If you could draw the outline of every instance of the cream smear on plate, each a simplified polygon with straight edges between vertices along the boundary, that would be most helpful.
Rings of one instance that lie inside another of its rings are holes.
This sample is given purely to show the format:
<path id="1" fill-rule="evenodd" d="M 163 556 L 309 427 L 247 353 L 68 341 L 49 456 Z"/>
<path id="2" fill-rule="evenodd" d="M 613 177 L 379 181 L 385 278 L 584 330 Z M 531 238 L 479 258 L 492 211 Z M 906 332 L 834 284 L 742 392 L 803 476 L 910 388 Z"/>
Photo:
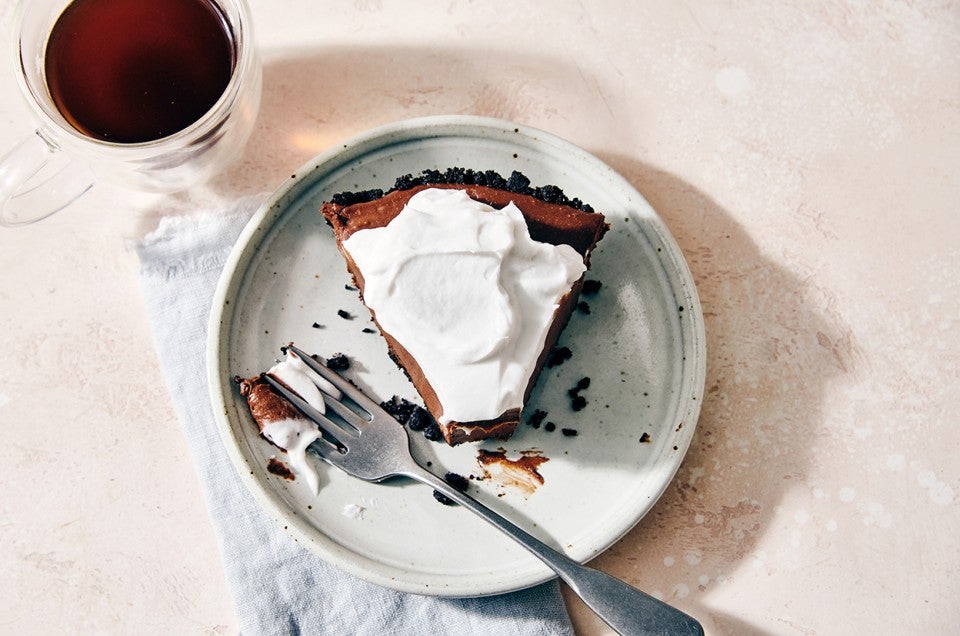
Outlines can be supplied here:
<path id="1" fill-rule="evenodd" d="M 521 211 L 512 203 L 499 210 L 469 197 L 463 190 L 432 188 L 417 193 L 387 226 L 356 231 L 342 243 L 364 278 L 364 301 L 376 315 L 378 323 L 414 356 L 443 406 L 441 422 L 490 420 L 510 409 L 522 407 L 524 394 L 561 298 L 586 271 L 582 257 L 569 245 L 556 246 L 532 240 Z"/>
<path id="2" fill-rule="evenodd" d="M 302 476 L 306 481 L 312 493 L 316 495 L 319 491 L 319 479 L 316 469 L 308 463 L 306 456 L 307 447 L 322 436 L 319 427 L 312 421 L 304 417 L 282 419 L 263 423 L 262 433 L 265 438 L 287 452 L 291 468 L 295 475 Z M 267 373 L 282 382 L 320 412 L 326 413 L 322 393 L 326 393 L 339 400 L 341 393 L 336 387 L 313 371 L 294 353 L 288 349 L 284 360 L 270 368 Z"/>

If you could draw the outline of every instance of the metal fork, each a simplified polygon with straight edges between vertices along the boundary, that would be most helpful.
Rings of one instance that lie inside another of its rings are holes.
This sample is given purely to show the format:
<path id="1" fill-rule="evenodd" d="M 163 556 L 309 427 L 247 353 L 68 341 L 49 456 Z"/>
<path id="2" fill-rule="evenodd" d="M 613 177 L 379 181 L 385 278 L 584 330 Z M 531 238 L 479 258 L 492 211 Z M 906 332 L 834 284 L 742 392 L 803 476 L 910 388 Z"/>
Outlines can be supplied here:
<path id="1" fill-rule="evenodd" d="M 548 566 L 605 622 L 622 635 L 657 634 L 704 634 L 701 624 L 689 615 L 602 572 L 582 565 L 560 553 L 500 515 L 417 464 L 410 452 L 406 430 L 389 414 L 348 380 L 291 344 L 289 348 L 317 373 L 334 385 L 358 407 L 359 411 L 324 393 L 325 404 L 343 421 L 338 422 L 319 412 L 280 382 L 269 376 L 265 376 L 272 387 L 318 425 L 325 436 L 314 443 L 325 461 L 362 480 L 377 482 L 394 477 L 408 477 L 428 485 L 475 513 L 519 543 Z"/>

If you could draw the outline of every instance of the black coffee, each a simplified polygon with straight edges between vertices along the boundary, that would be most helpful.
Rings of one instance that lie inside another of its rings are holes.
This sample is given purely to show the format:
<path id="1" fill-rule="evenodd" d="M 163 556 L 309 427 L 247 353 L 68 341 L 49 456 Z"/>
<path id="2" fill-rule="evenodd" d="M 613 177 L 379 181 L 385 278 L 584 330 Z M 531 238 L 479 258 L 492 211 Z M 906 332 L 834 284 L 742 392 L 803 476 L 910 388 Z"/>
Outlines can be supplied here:
<path id="1" fill-rule="evenodd" d="M 90 137 L 111 142 L 132 143 L 156 140 L 182 130 L 203 116 L 219 99 L 228 84 L 236 62 L 236 53 L 231 31 L 220 8 L 208 0 L 74 0 L 63 12 L 52 29 L 45 53 L 46 80 L 52 97 L 62 115 L 77 129 Z"/>

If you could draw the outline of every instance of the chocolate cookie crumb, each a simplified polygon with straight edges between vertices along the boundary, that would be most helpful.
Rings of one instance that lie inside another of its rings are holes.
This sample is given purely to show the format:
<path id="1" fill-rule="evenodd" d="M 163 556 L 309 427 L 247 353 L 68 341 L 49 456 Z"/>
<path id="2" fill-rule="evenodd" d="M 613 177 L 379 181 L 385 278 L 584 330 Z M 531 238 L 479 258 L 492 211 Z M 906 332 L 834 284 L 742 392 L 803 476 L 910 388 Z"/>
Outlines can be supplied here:
<path id="1" fill-rule="evenodd" d="M 356 192 L 343 192 L 333 195 L 330 201 L 337 205 L 346 206 L 360 202 L 364 202 L 374 200 L 382 197 L 384 193 L 382 189 L 372 189 Z"/>
<path id="2" fill-rule="evenodd" d="M 470 486 L 470 482 L 462 475 L 455 473 L 448 473 L 442 477 L 444 481 L 453 486 L 454 490 L 458 490 L 461 492 L 467 492 L 467 488 Z M 433 490 L 433 498 L 440 502 L 445 506 L 452 506 L 457 505 L 455 501 L 438 490 Z"/>
<path id="3" fill-rule="evenodd" d="M 581 293 L 587 295 L 594 295 L 599 292 L 602 286 L 601 281 L 590 279 L 584 281 L 582 288 Z"/>
<path id="4" fill-rule="evenodd" d="M 640 443 L 650 443 L 651 439 L 650 435 L 646 432 L 644 432 L 639 439 Z"/>
<path id="5" fill-rule="evenodd" d="M 345 290 L 350 291 L 358 291 L 358 288 L 353 286 L 349 284 L 345 284 L 344 286 Z"/>
<path id="6" fill-rule="evenodd" d="M 438 424 L 434 420 L 424 429 L 424 437 L 430 441 L 441 441 L 443 437 L 441 430 Z"/>
<path id="7" fill-rule="evenodd" d="M 426 410 L 419 406 L 415 406 L 409 416 L 406 422 L 409 429 L 413 431 L 421 431 L 426 429 L 430 424 L 432 419 L 430 415 Z"/>
<path id="8" fill-rule="evenodd" d="M 380 406 L 398 421 L 402 424 L 407 424 L 417 406 L 413 403 L 401 397 L 394 395 L 391 399 L 381 402 Z"/>
<path id="9" fill-rule="evenodd" d="M 324 325 L 322 325 L 316 322 L 315 321 L 312 325 L 313 328 L 316 329 L 320 329 L 324 328 Z"/>
<path id="10" fill-rule="evenodd" d="M 346 311 L 342 309 L 338 309 L 337 314 L 339 316 L 344 319 L 348 320 L 352 320 L 353 319 L 353 315 Z"/>
<path id="11" fill-rule="evenodd" d="M 460 474 L 452 472 L 447 472 L 444 477 L 444 480 L 450 485 L 460 492 L 466 492 L 469 485 L 468 480 Z"/>
<path id="12" fill-rule="evenodd" d="M 561 431 L 563 435 L 569 437 L 573 437 L 578 435 L 578 431 L 576 429 L 566 428 L 562 428 Z"/>
<path id="13" fill-rule="evenodd" d="M 330 370 L 340 371 L 348 369 L 351 363 L 348 357 L 342 353 L 336 353 L 331 357 L 326 359 L 326 365 Z"/>
<path id="14" fill-rule="evenodd" d="M 590 385 L 590 377 L 584 377 L 579 380 L 575 386 L 567 391 L 568 395 L 571 399 L 571 408 L 575 411 L 580 411 L 586 406 L 587 402 L 585 398 L 580 395 L 580 391 L 587 389 Z"/>
<path id="15" fill-rule="evenodd" d="M 468 488 L 469 484 L 468 479 L 457 473 L 451 472 L 447 472 L 444 477 L 445 481 L 456 490 L 460 492 L 465 492 Z M 445 505 L 454 505 L 457 503 L 446 495 L 438 490 L 434 490 L 433 495 L 437 501 Z"/>
<path id="16" fill-rule="evenodd" d="M 585 301 L 580 300 L 577 305 L 577 308 L 581 313 L 589 315 L 591 312 L 589 304 Z"/>
<path id="17" fill-rule="evenodd" d="M 535 429 L 539 429 L 545 418 L 547 414 L 544 410 L 537 409 L 528 419 L 527 423 Z"/>
<path id="18" fill-rule="evenodd" d="M 556 425 L 553 421 L 548 421 L 544 426 L 544 429 L 548 432 L 552 432 L 556 429 Z"/>
<path id="19" fill-rule="evenodd" d="M 554 348 L 548 356 L 546 363 L 547 367 L 556 367 L 572 357 L 572 352 L 567 346 L 561 346 L 563 347 Z"/>
<path id="20" fill-rule="evenodd" d="M 407 426 L 411 431 L 422 432 L 425 438 L 431 441 L 439 441 L 443 439 L 442 433 L 437 423 L 429 412 L 421 406 L 395 395 L 391 399 L 381 402 L 380 406 L 401 424 Z"/>
<path id="21" fill-rule="evenodd" d="M 396 179 L 393 188 L 387 192 L 405 190 L 421 185 L 453 184 L 458 185 L 480 185 L 535 197 L 545 202 L 561 204 L 592 213 L 594 208 L 577 198 L 570 198 L 556 185 L 547 185 L 539 187 L 531 187 L 529 178 L 517 171 L 513 171 L 508 178 L 492 170 L 478 171 L 461 167 L 451 167 L 443 172 L 433 169 L 422 171 L 419 175 L 407 174 Z M 339 205 L 350 205 L 354 203 L 374 200 L 382 197 L 385 193 L 379 189 L 355 193 L 341 193 L 333 196 L 332 202 Z"/>
<path id="22" fill-rule="evenodd" d="M 367 327 L 366 327 L 362 329 L 363 334 L 364 333 L 375 334 L 377 330 Z"/>

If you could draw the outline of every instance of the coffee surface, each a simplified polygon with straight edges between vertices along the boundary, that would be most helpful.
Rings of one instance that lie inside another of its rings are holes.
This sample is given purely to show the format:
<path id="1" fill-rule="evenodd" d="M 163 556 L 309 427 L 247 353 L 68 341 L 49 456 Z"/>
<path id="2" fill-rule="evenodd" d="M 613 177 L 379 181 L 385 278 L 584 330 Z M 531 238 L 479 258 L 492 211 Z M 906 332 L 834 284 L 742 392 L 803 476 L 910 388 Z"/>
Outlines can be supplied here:
<path id="1" fill-rule="evenodd" d="M 202 117 L 218 100 L 228 85 L 235 63 L 235 48 L 229 27 L 220 9 L 208 0 L 75 0 L 62 13 L 51 32 L 45 55 L 46 81 L 52 97 L 62 115 L 78 130 L 92 138 L 119 143 L 135 143 L 156 140 L 184 129 Z"/>

